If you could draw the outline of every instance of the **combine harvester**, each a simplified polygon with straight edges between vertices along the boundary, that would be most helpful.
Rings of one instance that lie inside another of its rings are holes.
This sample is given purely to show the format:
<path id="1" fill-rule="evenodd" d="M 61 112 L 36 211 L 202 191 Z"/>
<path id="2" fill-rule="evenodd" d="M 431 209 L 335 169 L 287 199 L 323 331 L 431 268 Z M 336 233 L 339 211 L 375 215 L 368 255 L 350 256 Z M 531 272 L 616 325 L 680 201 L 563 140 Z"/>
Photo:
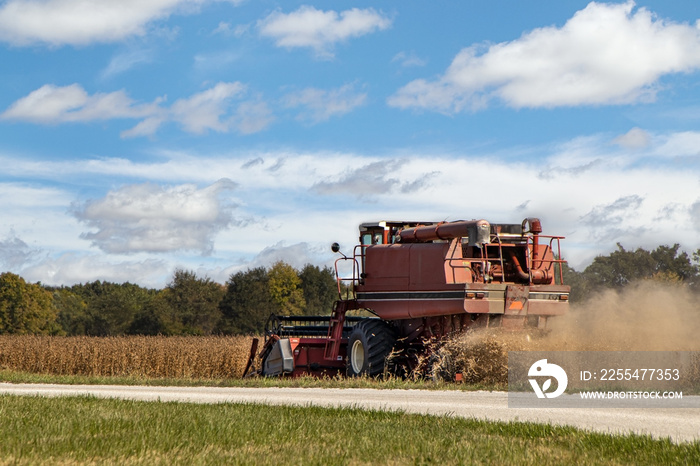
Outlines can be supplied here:
<path id="1" fill-rule="evenodd" d="M 419 360 L 447 338 L 475 327 L 500 327 L 506 329 L 546 329 L 548 318 L 567 313 L 570 287 L 563 284 L 560 236 L 543 236 L 540 219 L 528 218 L 520 224 L 492 224 L 484 220 L 445 222 L 381 222 L 360 224 L 360 240 L 351 257 L 343 255 L 336 262 L 339 297 L 330 316 L 271 316 L 266 327 L 265 343 L 257 356 L 258 340 L 254 340 L 245 374 L 256 373 L 264 376 L 299 375 L 333 376 L 343 372 L 348 376 L 374 376 L 389 371 L 397 374 L 408 373 L 416 369 Z M 340 278 L 338 268 L 343 262 L 352 265 L 352 277 Z M 356 310 L 374 317 L 363 317 L 347 314 Z M 340 253 L 339 245 L 335 243 L 332 251 Z"/>

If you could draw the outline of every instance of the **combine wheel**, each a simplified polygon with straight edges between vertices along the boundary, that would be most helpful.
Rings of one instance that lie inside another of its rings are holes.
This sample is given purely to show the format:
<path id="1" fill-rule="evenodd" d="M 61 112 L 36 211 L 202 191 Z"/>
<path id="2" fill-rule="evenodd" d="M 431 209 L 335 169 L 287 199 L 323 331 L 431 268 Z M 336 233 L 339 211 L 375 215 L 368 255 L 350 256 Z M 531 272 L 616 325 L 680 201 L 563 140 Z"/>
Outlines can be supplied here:
<path id="1" fill-rule="evenodd" d="M 368 319 L 362 321 L 355 326 L 348 340 L 347 353 L 347 362 L 346 371 L 348 376 L 352 377 L 363 376 L 376 376 L 384 372 L 387 357 L 391 352 L 396 340 L 395 333 L 387 323 L 378 319 Z"/>

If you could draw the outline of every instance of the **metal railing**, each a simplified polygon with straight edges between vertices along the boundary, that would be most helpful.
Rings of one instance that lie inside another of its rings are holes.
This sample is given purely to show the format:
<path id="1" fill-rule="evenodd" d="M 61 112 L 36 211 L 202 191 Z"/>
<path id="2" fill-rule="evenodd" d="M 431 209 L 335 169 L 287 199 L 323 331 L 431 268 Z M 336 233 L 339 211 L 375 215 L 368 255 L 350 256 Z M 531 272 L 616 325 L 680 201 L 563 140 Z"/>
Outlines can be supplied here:
<path id="1" fill-rule="evenodd" d="M 458 248 L 451 248 L 452 256 L 445 259 L 453 269 L 471 269 L 473 262 L 479 262 L 483 265 L 480 275 L 481 281 L 485 283 L 495 278 L 503 284 L 505 280 L 505 271 L 504 246 L 517 245 L 517 243 L 507 243 L 502 241 L 503 237 L 498 234 L 493 234 L 490 243 L 481 245 L 479 256 L 465 257 L 463 249 L 461 257 L 453 257 Z M 559 268 L 553 277 L 563 284 L 563 269 L 562 264 L 567 261 L 559 258 L 561 249 L 560 240 L 565 238 L 560 236 L 538 235 L 538 246 L 542 246 L 539 240 L 549 239 L 549 244 L 545 244 L 544 250 L 540 251 L 535 261 L 531 255 L 535 246 L 534 237 L 524 235 L 507 239 L 523 239 L 520 245 L 526 252 L 526 263 L 525 268 L 528 275 L 528 282 L 532 284 L 532 270 L 545 270 L 550 273 L 554 267 Z M 496 277 L 489 274 L 493 263 L 500 265 L 501 275 Z M 495 248 L 499 251 L 493 257 L 489 257 L 489 251 Z M 543 259 L 551 252 L 552 259 Z M 469 265 L 465 265 L 464 261 L 469 261 Z"/>

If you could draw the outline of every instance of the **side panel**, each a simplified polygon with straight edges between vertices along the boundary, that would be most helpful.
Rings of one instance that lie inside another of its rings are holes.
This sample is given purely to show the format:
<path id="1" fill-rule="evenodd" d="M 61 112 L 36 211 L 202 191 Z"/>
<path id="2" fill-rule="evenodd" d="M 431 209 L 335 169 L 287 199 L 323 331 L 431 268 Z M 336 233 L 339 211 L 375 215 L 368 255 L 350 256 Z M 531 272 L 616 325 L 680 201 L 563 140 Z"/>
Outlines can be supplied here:
<path id="1" fill-rule="evenodd" d="M 569 286 L 561 285 L 534 285 L 530 287 L 529 302 L 529 314 L 546 316 L 555 315 L 562 315 L 567 313 L 569 309 L 569 304 L 568 299 L 570 290 Z"/>
<path id="2" fill-rule="evenodd" d="M 460 313 L 464 313 L 464 300 L 465 292 L 463 287 L 455 289 L 413 291 L 357 291 L 356 296 L 359 307 L 371 309 L 382 319 L 390 320 L 403 319 L 433 315 L 444 315 Z"/>
<path id="3" fill-rule="evenodd" d="M 410 272 L 410 277 L 409 290 L 425 290 L 437 288 L 442 288 L 446 285 L 445 266 L 445 260 L 449 247 L 449 243 L 431 243 L 429 244 L 410 245 L 406 246 L 409 252 Z"/>
<path id="4" fill-rule="evenodd" d="M 293 353 L 294 365 L 293 372 L 290 374 L 294 377 L 306 375 L 325 376 L 333 376 L 345 370 L 345 360 L 347 343 L 347 339 L 343 339 L 340 343 L 340 350 L 336 361 L 329 361 L 324 358 L 325 347 L 327 338 L 290 338 L 291 349 Z"/>
<path id="5" fill-rule="evenodd" d="M 387 320 L 393 320 L 466 313 L 473 314 L 496 314 L 512 316 L 539 315 L 545 316 L 565 314 L 568 310 L 568 286 L 535 286 L 496 284 L 470 284 L 460 286 L 455 284 L 450 288 L 446 287 L 442 290 L 375 292 L 357 292 L 357 303 L 362 307 L 371 309 L 380 317 Z"/>
<path id="6" fill-rule="evenodd" d="M 366 247 L 364 254 L 364 264 L 363 271 L 365 275 L 364 284 L 356 286 L 358 290 L 365 289 L 372 291 L 407 290 L 409 285 L 410 264 L 410 249 L 402 245 L 378 245 Z"/>
<path id="7" fill-rule="evenodd" d="M 416 290 L 439 289 L 443 288 L 445 284 L 466 283 L 471 281 L 471 273 L 467 268 L 470 262 L 464 262 L 461 257 L 461 248 L 455 248 L 449 243 L 431 243 L 429 244 L 406 244 L 376 245 L 367 247 L 364 252 L 363 271 L 365 275 L 364 283 L 358 287 L 367 291 L 390 290 Z M 444 260 L 448 256 L 452 260 Z"/>
<path id="8" fill-rule="evenodd" d="M 446 283 L 471 283 L 473 280 L 473 276 L 471 268 L 472 265 L 470 260 L 464 260 L 463 253 L 462 244 L 461 240 L 457 239 L 452 241 L 448 250 L 444 266 L 445 275 L 446 279 Z"/>

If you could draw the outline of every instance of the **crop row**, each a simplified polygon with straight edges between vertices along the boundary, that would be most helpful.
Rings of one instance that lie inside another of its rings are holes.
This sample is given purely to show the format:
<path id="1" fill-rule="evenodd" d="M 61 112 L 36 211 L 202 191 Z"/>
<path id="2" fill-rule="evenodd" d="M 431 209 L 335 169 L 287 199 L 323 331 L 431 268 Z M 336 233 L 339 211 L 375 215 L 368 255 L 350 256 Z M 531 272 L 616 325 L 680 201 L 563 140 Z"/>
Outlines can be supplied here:
<path id="1" fill-rule="evenodd" d="M 41 374 L 66 375 L 213 379 L 241 377 L 246 363 L 252 337 L 238 336 L 174 336 L 66 337 L 22 335 L 0 335 L 0 369 Z"/>

